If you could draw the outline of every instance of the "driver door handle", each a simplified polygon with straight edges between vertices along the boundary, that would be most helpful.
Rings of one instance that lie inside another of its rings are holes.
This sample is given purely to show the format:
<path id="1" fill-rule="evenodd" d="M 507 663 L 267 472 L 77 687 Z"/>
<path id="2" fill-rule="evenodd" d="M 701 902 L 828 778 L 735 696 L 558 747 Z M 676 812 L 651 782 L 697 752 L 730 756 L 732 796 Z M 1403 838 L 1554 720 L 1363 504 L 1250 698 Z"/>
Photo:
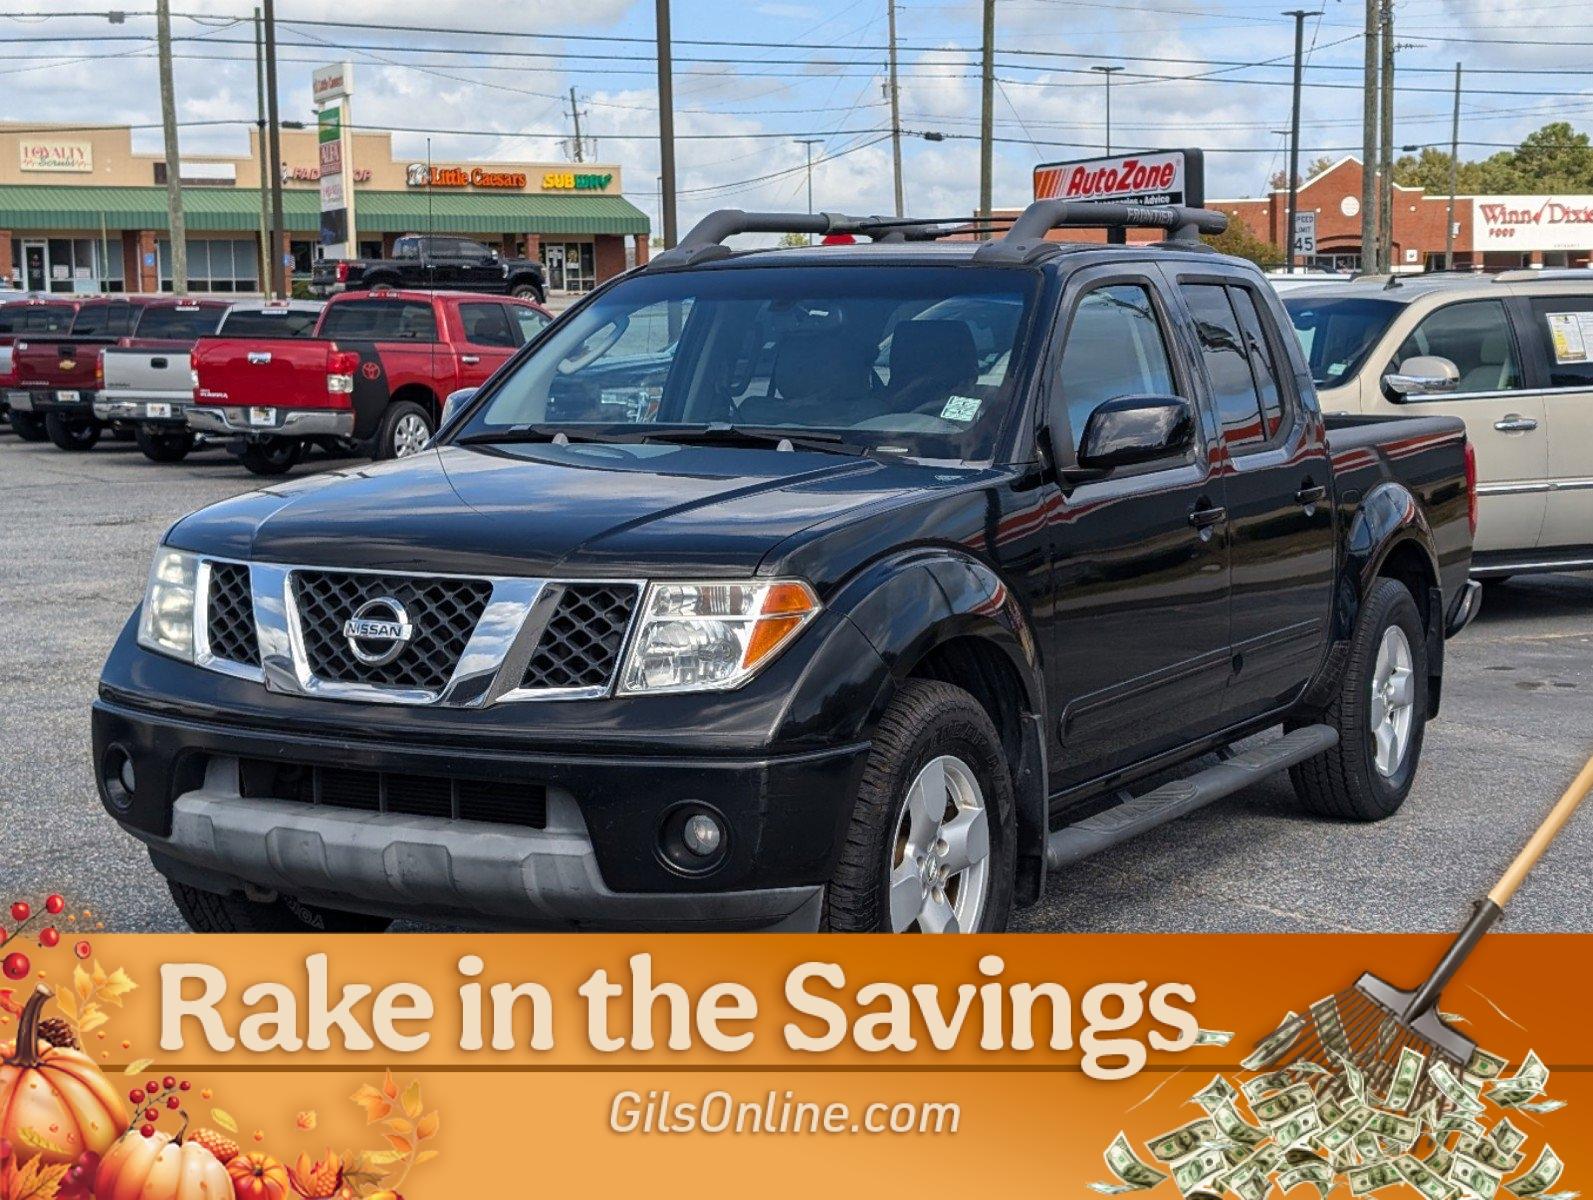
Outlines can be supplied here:
<path id="1" fill-rule="evenodd" d="M 461 356 L 460 362 L 465 365 L 477 365 L 480 361 L 480 355 L 467 354 Z"/>
<path id="2" fill-rule="evenodd" d="M 1326 496 L 1327 488 L 1323 485 L 1316 485 L 1308 476 L 1301 487 L 1295 494 L 1295 499 L 1301 506 L 1310 506 L 1321 502 Z"/>
<path id="3" fill-rule="evenodd" d="M 1226 519 L 1227 513 L 1225 506 L 1212 506 L 1207 498 L 1203 497 L 1196 501 L 1188 516 L 1189 523 L 1200 532 L 1203 541 L 1211 538 L 1214 527 Z"/>
<path id="4" fill-rule="evenodd" d="M 1503 432 L 1524 432 L 1534 430 L 1538 427 L 1538 420 L 1512 413 L 1494 423 L 1494 429 Z"/>

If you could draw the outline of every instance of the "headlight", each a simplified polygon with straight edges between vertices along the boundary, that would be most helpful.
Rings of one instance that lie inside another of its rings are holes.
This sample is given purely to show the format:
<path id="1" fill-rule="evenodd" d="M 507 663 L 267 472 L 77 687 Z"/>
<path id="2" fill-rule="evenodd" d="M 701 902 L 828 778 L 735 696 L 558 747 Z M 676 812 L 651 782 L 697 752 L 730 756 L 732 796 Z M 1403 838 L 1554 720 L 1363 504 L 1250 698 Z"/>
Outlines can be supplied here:
<path id="1" fill-rule="evenodd" d="M 653 583 L 647 587 L 637 628 L 622 671 L 619 691 L 623 694 L 666 693 L 732 689 L 747 681 L 779 652 L 819 610 L 820 605 L 810 586 L 800 581 L 751 581 L 731 583 Z"/>
<path id="2" fill-rule="evenodd" d="M 146 648 L 192 662 L 194 655 L 194 629 L 198 560 L 195 555 L 161 546 L 157 553 L 151 568 L 139 626 L 138 642 Z"/>

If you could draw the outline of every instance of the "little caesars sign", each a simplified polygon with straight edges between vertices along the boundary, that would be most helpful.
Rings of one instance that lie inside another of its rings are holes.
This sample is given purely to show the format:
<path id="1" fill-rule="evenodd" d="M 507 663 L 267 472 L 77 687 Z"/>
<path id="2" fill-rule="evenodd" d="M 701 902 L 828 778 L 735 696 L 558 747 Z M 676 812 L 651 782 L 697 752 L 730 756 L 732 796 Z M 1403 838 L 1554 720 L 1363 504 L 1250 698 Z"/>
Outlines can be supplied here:
<path id="1" fill-rule="evenodd" d="M 1593 249 L 1593 196 L 1495 195 L 1473 197 L 1473 243 L 1476 250 L 1533 251 L 1576 251 Z"/>

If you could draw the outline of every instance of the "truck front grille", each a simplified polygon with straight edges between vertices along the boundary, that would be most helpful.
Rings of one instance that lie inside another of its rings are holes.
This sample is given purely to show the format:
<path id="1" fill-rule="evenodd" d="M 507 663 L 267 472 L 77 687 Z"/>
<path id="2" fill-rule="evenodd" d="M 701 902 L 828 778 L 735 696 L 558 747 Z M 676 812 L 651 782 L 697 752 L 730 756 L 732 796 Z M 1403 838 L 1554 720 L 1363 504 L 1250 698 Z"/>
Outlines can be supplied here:
<path id="1" fill-rule="evenodd" d="M 564 590 L 529 662 L 521 687 L 528 689 L 606 688 L 613 678 L 636 605 L 639 589 L 635 584 L 595 584 L 573 583 L 562 585 Z"/>
<path id="2" fill-rule="evenodd" d="M 296 569 L 291 578 L 308 665 L 317 678 L 331 681 L 410 688 L 440 693 L 448 683 L 492 593 L 492 583 L 483 579 L 421 577 Z M 412 637 L 391 662 L 375 665 L 359 660 L 344 633 L 345 623 L 370 601 L 389 598 L 401 605 L 413 629 Z"/>
<path id="3" fill-rule="evenodd" d="M 347 810 L 412 815 L 541 829 L 546 827 L 546 790 L 541 784 L 417 775 L 254 759 L 239 760 L 240 793 L 244 798 L 288 801 Z"/>
<path id="4" fill-rule="evenodd" d="M 260 665 L 250 582 L 249 568 L 244 564 L 215 561 L 210 564 L 210 583 L 207 601 L 207 630 L 210 652 L 216 658 L 255 667 Z"/>

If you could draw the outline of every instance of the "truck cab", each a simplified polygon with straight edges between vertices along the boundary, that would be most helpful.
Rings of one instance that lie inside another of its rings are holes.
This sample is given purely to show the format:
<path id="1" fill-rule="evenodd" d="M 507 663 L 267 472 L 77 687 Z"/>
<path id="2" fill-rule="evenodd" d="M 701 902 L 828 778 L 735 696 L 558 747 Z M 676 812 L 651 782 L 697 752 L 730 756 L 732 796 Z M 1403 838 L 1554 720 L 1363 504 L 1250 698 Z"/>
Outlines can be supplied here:
<path id="1" fill-rule="evenodd" d="M 18 390 L 12 394 L 11 408 L 42 424 L 48 439 L 63 451 L 78 452 L 94 447 L 107 426 L 94 415 L 93 404 L 102 383 L 100 355 L 107 346 L 132 335 L 146 307 L 162 301 L 153 296 L 108 297 L 86 299 L 77 309 L 67 333 L 19 338 L 12 349 Z"/>

